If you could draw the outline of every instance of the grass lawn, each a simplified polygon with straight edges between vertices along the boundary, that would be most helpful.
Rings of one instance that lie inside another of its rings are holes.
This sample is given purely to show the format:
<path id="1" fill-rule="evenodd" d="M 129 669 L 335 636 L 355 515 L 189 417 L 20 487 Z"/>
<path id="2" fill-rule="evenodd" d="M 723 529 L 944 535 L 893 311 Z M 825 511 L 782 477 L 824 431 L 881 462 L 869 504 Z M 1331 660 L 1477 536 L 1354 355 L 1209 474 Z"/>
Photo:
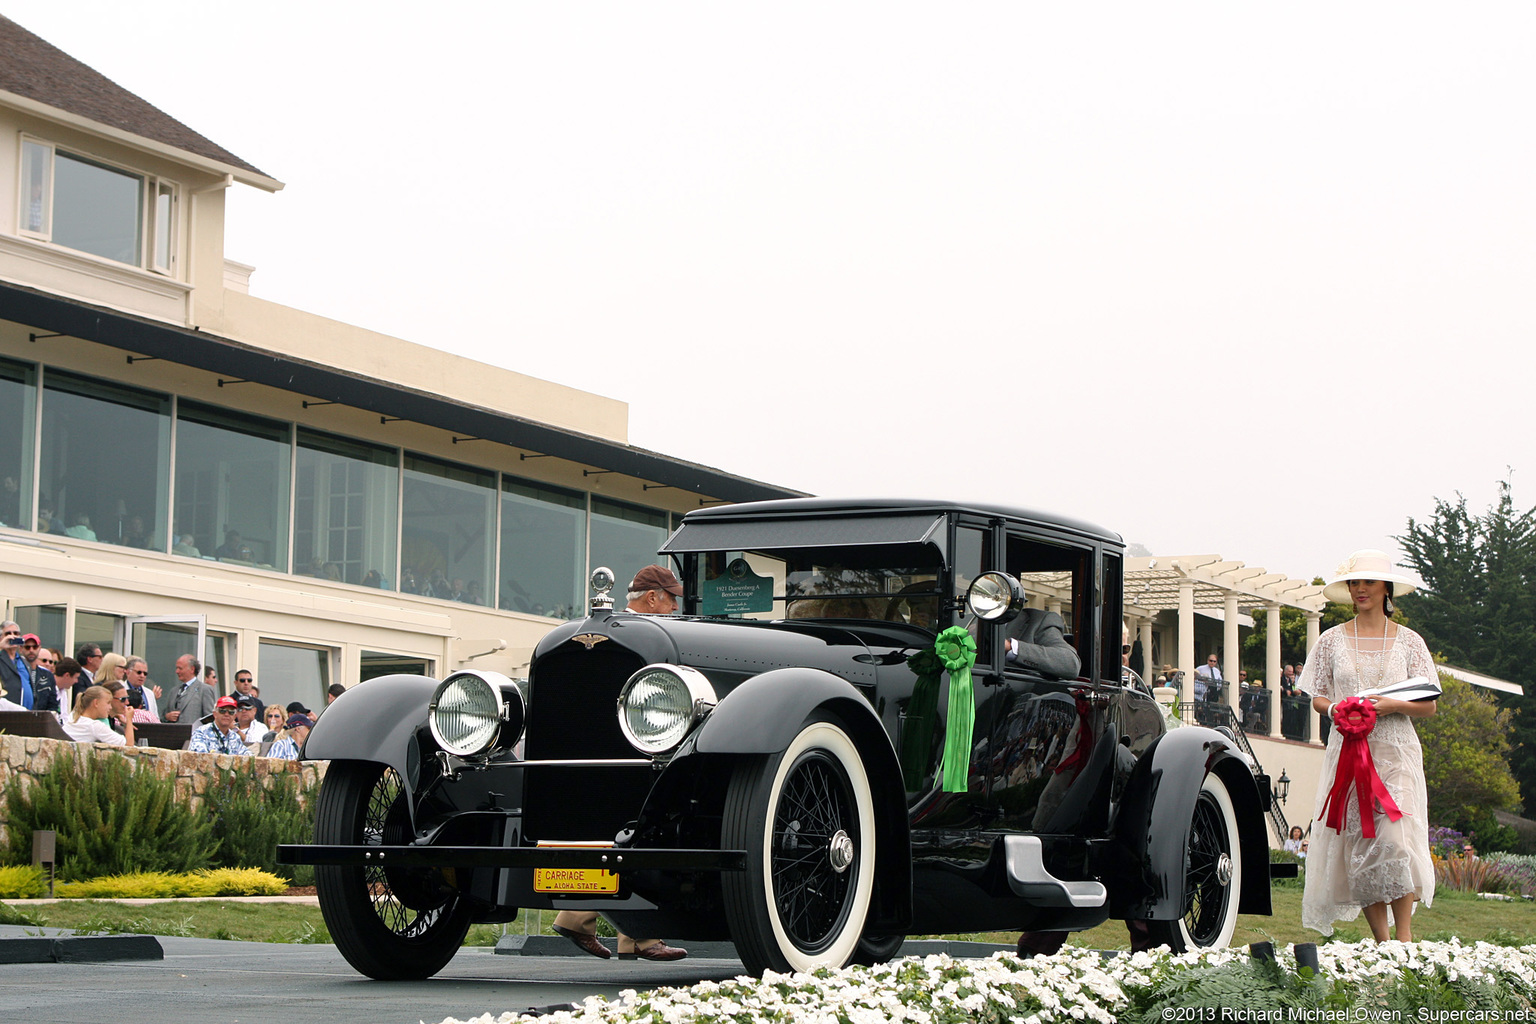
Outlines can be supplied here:
<path id="1" fill-rule="evenodd" d="M 330 942 L 330 938 L 317 907 L 294 904 L 258 904 L 218 901 L 131 906 L 104 901 L 67 902 L 14 908 L 0 905 L 0 923 L 71 929 L 90 932 L 136 932 L 161 935 L 269 942 Z M 1432 908 L 1418 910 L 1413 919 L 1418 939 L 1446 940 L 1454 936 L 1465 942 L 1481 940 L 1526 944 L 1536 943 L 1536 903 L 1495 901 L 1441 889 Z M 1268 940 L 1280 945 L 1321 940 L 1317 934 L 1300 927 L 1301 887 L 1297 881 L 1277 883 L 1273 891 L 1274 915 L 1268 916 L 1241 916 L 1234 944 Z M 1114 921 L 1072 936 L 1071 944 L 1098 949 L 1126 948 L 1129 940 L 1123 923 Z M 501 932 L 500 926 L 475 925 L 466 941 L 472 945 L 493 945 Z M 1337 928 L 1335 938 L 1354 942 L 1370 934 L 1362 919 Z M 996 932 L 955 937 L 1011 944 L 1017 940 L 1017 933 Z M 540 912 L 538 934 L 548 934 L 551 911 Z M 505 927 L 510 934 L 522 934 L 525 926 L 521 919 Z"/>

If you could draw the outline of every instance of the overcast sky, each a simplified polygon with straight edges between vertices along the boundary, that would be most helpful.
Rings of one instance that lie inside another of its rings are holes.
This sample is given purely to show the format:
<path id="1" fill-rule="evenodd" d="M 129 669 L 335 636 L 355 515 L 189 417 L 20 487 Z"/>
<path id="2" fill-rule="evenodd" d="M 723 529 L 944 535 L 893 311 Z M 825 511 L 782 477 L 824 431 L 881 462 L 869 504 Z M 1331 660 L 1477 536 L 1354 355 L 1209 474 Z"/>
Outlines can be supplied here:
<path id="1" fill-rule="evenodd" d="M 1458 490 L 1480 511 L 1511 466 L 1518 505 L 1536 505 L 1536 432 L 1530 427 L 1536 320 L 1536 4 L 1482 4 L 650 3 L 223 4 L 0 0 L 0 11 L 287 184 L 280 194 L 235 188 L 225 254 L 256 266 L 252 294 L 629 402 L 631 443 L 811 493 L 971 497 L 1062 512 L 1102 524 L 1160 554 L 1216 553 L 1294 576 L 1326 575 L 1353 548 L 1383 546 Z"/>

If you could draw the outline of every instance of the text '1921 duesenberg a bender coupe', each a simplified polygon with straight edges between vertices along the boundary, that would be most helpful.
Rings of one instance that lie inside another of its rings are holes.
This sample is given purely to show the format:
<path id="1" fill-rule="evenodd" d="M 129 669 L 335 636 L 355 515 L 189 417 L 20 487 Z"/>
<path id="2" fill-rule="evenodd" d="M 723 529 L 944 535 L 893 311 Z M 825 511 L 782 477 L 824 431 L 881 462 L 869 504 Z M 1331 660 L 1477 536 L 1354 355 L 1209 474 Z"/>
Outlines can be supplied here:
<path id="1" fill-rule="evenodd" d="M 662 548 L 685 585 L 681 615 L 649 616 L 611 610 L 612 573 L 597 569 L 591 614 L 551 630 L 537 646 L 525 683 L 488 671 L 374 678 L 340 696 L 315 725 L 303 757 L 330 761 L 318 800 L 314 845 L 282 847 L 286 862 L 315 864 L 320 905 L 336 945 L 360 972 L 376 978 L 430 977 L 453 957 L 472 922 L 510 922 L 524 908 L 598 909 L 629 935 L 731 940 L 752 973 L 889 959 L 906 935 L 1025 929 L 1083 930 L 1112 918 L 1146 920 L 1154 939 L 1179 949 L 1228 943 L 1238 913 L 1270 913 L 1270 870 L 1265 820 L 1271 788 L 1229 734 L 1196 726 L 1171 727 L 1149 693 L 1121 671 L 1122 538 L 1088 523 L 1007 508 L 940 502 L 797 499 L 701 509 L 689 514 Z"/>

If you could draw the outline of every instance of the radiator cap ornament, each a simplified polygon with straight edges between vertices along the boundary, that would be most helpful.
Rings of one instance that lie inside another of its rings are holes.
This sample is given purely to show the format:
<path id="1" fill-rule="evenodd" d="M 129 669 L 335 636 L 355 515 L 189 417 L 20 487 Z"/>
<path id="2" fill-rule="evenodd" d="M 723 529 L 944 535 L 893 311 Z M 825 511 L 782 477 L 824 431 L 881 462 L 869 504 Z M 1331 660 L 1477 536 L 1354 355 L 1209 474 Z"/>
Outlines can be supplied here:
<path id="1" fill-rule="evenodd" d="M 590 577 L 590 583 L 594 591 L 591 601 L 591 611 L 612 610 L 613 602 L 610 592 L 616 584 L 616 577 L 610 568 L 603 566 L 593 570 Z"/>

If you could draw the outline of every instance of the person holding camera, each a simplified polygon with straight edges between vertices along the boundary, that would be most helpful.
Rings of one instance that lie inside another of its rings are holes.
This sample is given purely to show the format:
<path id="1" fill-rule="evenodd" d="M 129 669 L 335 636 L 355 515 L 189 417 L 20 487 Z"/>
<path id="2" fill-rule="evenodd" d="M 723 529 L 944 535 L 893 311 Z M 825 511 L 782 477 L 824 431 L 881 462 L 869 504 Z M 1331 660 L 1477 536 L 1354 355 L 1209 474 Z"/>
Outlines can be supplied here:
<path id="1" fill-rule="evenodd" d="M 22 654 L 22 634 L 18 623 L 8 620 L 0 624 L 0 694 L 28 710 L 34 710 L 35 698 L 30 664 Z"/>

